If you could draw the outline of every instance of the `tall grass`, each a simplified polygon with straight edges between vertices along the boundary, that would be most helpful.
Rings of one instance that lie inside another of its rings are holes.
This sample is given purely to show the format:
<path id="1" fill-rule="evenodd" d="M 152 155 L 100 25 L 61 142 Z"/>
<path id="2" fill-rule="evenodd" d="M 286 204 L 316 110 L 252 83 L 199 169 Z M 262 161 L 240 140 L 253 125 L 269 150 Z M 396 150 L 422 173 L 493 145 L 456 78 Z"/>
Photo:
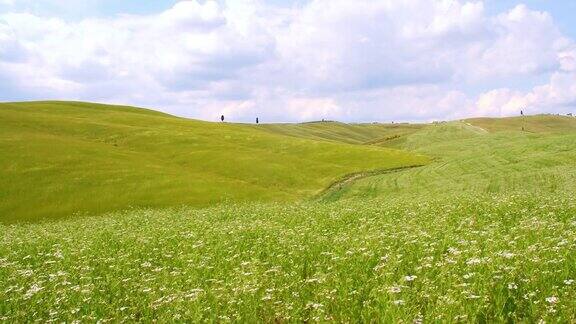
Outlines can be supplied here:
<path id="1" fill-rule="evenodd" d="M 494 195 L 461 197 L 447 200 L 358 200 L 329 204 L 311 203 L 292 205 L 230 205 L 204 210 L 181 209 L 157 210 L 134 210 L 119 214 L 54 223 L 0 227 L 0 319 L 7 322 L 46 321 L 231 321 L 251 322 L 264 321 L 453 321 L 549 321 L 572 322 L 576 319 L 576 203 L 570 197 Z"/>

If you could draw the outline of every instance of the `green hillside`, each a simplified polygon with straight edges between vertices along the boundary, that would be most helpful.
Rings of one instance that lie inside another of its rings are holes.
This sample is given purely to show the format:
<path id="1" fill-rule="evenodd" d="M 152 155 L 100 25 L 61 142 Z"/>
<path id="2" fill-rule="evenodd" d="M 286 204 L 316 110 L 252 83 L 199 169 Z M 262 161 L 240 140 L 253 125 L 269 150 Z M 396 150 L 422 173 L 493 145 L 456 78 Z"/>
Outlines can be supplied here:
<path id="1" fill-rule="evenodd" d="M 504 118 L 474 118 L 463 121 L 482 128 L 490 132 L 513 131 L 520 131 L 524 128 L 524 132 L 536 132 L 534 133 L 551 132 L 556 133 L 570 131 L 576 131 L 576 118 L 568 116 L 548 115 L 537 115 L 533 116 L 524 116 Z"/>
<path id="2" fill-rule="evenodd" d="M 420 129 L 426 125 L 419 124 L 384 124 L 380 123 L 366 124 L 349 124 L 329 121 L 331 122 L 314 122 L 295 124 L 268 124 L 262 125 L 262 128 L 271 132 L 291 136 L 319 140 L 324 140 L 355 144 L 370 144 L 382 141 L 396 139 Z"/>
<path id="3" fill-rule="evenodd" d="M 0 176 L 2 183 L 0 190 L 0 222 L 29 221 L 65 217 L 77 213 L 99 214 L 104 212 L 136 206 L 158 207 L 180 205 L 204 206 L 222 202 L 247 201 L 292 201 L 311 196 L 346 174 L 366 170 L 394 168 L 427 163 L 425 157 L 395 150 L 374 147 L 315 141 L 274 134 L 252 125 L 204 122 L 179 118 L 149 110 L 127 107 L 65 102 L 0 103 Z"/>
<path id="4" fill-rule="evenodd" d="M 461 122 L 454 122 L 430 125 L 407 136 L 402 143 L 393 143 L 389 146 L 431 156 L 435 161 L 424 167 L 365 178 L 346 186 L 340 190 L 332 191 L 324 199 L 330 200 L 354 197 L 372 198 L 383 197 L 436 197 L 444 195 L 511 193 L 564 194 L 576 192 L 576 129 L 576 118 L 553 116 L 533 116 L 529 117 L 504 119 L 472 119 Z M 517 130 L 518 125 L 522 122 L 535 132 Z"/>

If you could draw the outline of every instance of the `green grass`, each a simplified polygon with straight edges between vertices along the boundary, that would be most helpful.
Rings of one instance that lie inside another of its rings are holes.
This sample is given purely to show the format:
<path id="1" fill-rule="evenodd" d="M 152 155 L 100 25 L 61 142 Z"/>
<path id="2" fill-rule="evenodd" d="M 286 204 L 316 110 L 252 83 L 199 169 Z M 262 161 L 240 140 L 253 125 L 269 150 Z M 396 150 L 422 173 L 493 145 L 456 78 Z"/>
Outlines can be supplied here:
<path id="1" fill-rule="evenodd" d="M 271 132 L 284 135 L 317 140 L 323 140 L 354 144 L 371 144 L 387 140 L 397 139 L 424 127 L 426 125 L 418 124 L 383 124 L 379 123 L 367 124 L 348 124 L 329 121 L 331 122 L 313 122 L 297 124 L 268 124 L 262 125 L 262 128 Z"/>
<path id="2" fill-rule="evenodd" d="M 143 109 L 82 103 L 56 102 L 37 102 L 33 103 L 0 104 L 0 179 L 0 222 L 34 221 L 67 217 L 75 213 L 97 214 L 134 206 L 162 207 L 178 205 L 207 206 L 215 203 L 241 201 L 296 201 L 313 195 L 346 174 L 366 170 L 383 169 L 427 163 L 427 158 L 396 150 L 331 142 L 315 141 L 270 133 L 259 126 L 204 122 L 184 119 Z"/>
<path id="3" fill-rule="evenodd" d="M 99 217 L 71 217 L 65 220 L 24 224 L 0 224 L 0 322 L 142 321 L 235 322 L 527 322 L 576 323 L 576 136 L 571 119 L 555 116 L 533 116 L 520 119 L 476 119 L 428 125 L 350 125 L 331 123 L 259 126 L 203 123 L 132 108 L 63 103 L 42 103 L 0 106 L 3 125 L 0 134 L 2 175 L 11 190 L 0 189 L 3 206 L 16 201 L 20 210 L 44 215 L 69 198 L 77 209 L 99 203 L 109 209 L 123 208 Z M 186 185 L 178 185 L 178 179 L 195 184 L 198 197 L 220 197 L 227 187 L 232 192 L 229 201 L 216 199 L 201 202 L 216 205 L 201 210 L 196 200 L 185 201 Z M 313 200 L 307 199 L 341 176 L 357 172 L 352 181 L 343 181 Z M 124 208 L 132 202 L 137 206 L 190 205 L 168 208 Z M 426 160 L 425 155 L 433 160 L 424 166 L 391 170 Z M 92 180 L 76 185 L 76 178 Z M 233 173 L 220 172 L 224 164 Z M 221 179 L 228 187 L 213 184 Z M 100 209 L 85 209 L 97 215 Z M 119 196 L 119 205 L 110 204 Z"/>
<path id="4" fill-rule="evenodd" d="M 332 190 L 322 198 L 325 200 L 369 198 L 385 196 L 403 197 L 409 199 L 416 197 L 428 197 L 433 198 L 445 195 L 465 194 L 522 193 L 553 194 L 564 195 L 576 193 L 576 132 L 558 128 L 554 132 L 534 133 L 518 131 L 499 131 L 491 133 L 462 121 L 429 126 L 410 135 L 401 144 L 393 146 L 433 157 L 435 162 L 423 167 L 361 179 L 338 190 Z M 528 123 L 536 124 L 542 117 L 526 117 Z M 505 121 L 492 120 L 491 125 L 508 123 Z M 541 130 L 548 126 L 540 126 Z"/>
<path id="5" fill-rule="evenodd" d="M 315 321 L 360 322 L 539 322 L 576 322 L 576 204 L 570 197 L 496 195 L 492 196 L 468 196 L 450 199 L 419 199 L 351 200 L 332 204 L 230 205 L 204 210 L 186 209 L 134 210 L 102 217 L 79 219 L 64 222 L 0 227 L 0 321 L 13 322 L 130 321 L 251 322 L 292 322 Z"/>
<path id="6" fill-rule="evenodd" d="M 464 120 L 464 122 L 483 128 L 490 132 L 513 131 L 520 131 L 524 128 L 524 132 L 532 132 L 537 133 L 550 132 L 554 133 L 570 131 L 576 131 L 576 118 L 567 116 L 547 115 L 538 115 L 536 116 L 524 116 L 508 118 L 476 118 Z"/>

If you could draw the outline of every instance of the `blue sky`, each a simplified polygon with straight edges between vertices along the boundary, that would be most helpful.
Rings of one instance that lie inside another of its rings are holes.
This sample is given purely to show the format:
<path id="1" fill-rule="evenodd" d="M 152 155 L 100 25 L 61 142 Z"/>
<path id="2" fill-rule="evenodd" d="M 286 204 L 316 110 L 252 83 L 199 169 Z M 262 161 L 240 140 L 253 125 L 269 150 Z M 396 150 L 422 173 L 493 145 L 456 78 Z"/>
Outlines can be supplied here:
<path id="1" fill-rule="evenodd" d="M 524 3 L 529 7 L 536 10 L 545 11 L 551 14 L 563 32 L 574 38 L 576 37 L 576 21 L 575 17 L 576 9 L 576 1 L 568 0 L 527 0 L 523 1 L 507 0 L 491 0 L 486 2 L 489 12 L 496 14 L 511 9 L 519 3 Z"/>
<path id="2" fill-rule="evenodd" d="M 576 18 L 576 2 L 544 0 L 491 0 L 479 1 L 433 0 L 383 1 L 367 0 L 269 0 L 170 1 L 114 0 L 0 0 L 0 101 L 48 99 L 68 99 L 127 104 L 149 107 L 183 116 L 212 120 L 224 112 L 231 120 L 250 121 L 257 115 L 264 121 L 300 121 L 327 118 L 349 121 L 432 120 L 484 115 L 498 116 L 513 115 L 520 109 L 534 113 L 559 113 L 576 112 Z"/>

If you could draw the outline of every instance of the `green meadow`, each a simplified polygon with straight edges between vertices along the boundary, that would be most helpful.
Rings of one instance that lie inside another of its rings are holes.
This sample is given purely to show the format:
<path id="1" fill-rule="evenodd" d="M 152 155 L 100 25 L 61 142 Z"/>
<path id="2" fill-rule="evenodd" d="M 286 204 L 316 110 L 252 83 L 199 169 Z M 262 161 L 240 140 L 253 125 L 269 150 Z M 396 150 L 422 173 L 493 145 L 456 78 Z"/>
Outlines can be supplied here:
<path id="1" fill-rule="evenodd" d="M 497 119 L 483 118 L 428 124 L 346 124 L 334 122 L 260 125 L 199 122 L 136 108 L 65 102 L 0 104 L 0 322 L 328 322 L 557 322 L 576 323 L 576 118 L 547 115 Z"/>
<path id="2" fill-rule="evenodd" d="M 322 199 L 331 200 L 354 198 L 374 198 L 386 196 L 402 197 L 409 199 L 416 197 L 435 197 L 458 194 L 496 194 L 500 193 L 513 194 L 518 193 L 546 195 L 572 196 L 576 191 L 576 124 L 576 118 L 555 116 L 530 116 L 532 117 L 501 119 L 475 119 L 431 125 L 419 131 L 407 135 L 398 140 L 380 142 L 379 145 L 398 148 L 428 156 L 435 161 L 423 167 L 361 179 L 332 191 Z"/>
<path id="3" fill-rule="evenodd" d="M 332 182 L 350 173 L 368 170 L 378 170 L 425 164 L 429 161 L 427 157 L 399 150 L 299 138 L 281 135 L 253 125 L 204 122 L 184 119 L 143 109 L 80 103 L 37 102 L 32 103 L 0 104 L 0 180 L 0 222 L 34 221 L 69 217 L 74 214 L 98 214 L 130 207 L 165 207 L 178 205 L 203 206 L 226 202 L 259 201 L 298 201 L 318 193 Z"/>

